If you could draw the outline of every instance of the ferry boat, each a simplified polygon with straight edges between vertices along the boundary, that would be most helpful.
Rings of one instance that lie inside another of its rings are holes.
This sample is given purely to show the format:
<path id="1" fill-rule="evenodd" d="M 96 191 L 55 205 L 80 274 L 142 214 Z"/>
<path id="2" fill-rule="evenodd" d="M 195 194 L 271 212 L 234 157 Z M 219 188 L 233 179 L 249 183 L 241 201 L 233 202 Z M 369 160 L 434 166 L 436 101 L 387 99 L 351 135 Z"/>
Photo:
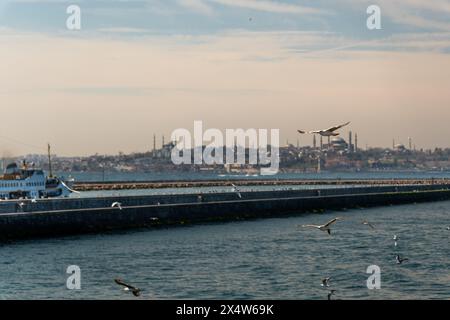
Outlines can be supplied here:
<path id="1" fill-rule="evenodd" d="M 61 178 L 53 176 L 51 169 L 50 152 L 50 145 L 49 148 L 49 159 L 50 175 L 47 177 L 43 170 L 35 168 L 33 164 L 29 165 L 24 160 L 21 167 L 14 163 L 7 165 L 2 176 L 0 176 L 0 200 L 17 199 L 31 199 L 55 197 L 67 197 L 72 193 L 77 191 L 72 190 L 71 187 L 73 180 L 65 181 Z"/>

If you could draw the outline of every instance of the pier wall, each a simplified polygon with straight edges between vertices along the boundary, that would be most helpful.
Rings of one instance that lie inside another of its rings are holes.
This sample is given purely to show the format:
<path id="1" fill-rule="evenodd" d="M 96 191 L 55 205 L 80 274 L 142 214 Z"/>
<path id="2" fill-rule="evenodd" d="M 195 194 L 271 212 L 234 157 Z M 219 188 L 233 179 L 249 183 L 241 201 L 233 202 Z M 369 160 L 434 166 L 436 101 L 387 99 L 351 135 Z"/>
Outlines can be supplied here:
<path id="1" fill-rule="evenodd" d="M 120 202 L 124 207 L 129 206 L 139 206 L 165 204 L 194 203 L 202 202 L 229 201 L 241 200 L 236 193 L 230 192 L 224 193 L 205 193 L 154 195 L 130 196 L 116 196 L 80 198 L 75 197 L 71 198 L 64 198 L 42 199 L 33 204 L 30 200 L 4 201 L 0 201 L 0 213 L 14 213 L 63 210 L 68 210 L 92 208 L 109 208 L 113 202 Z M 324 188 L 318 189 L 293 190 L 257 191 L 241 192 L 242 200 L 249 200 L 275 198 L 307 197 L 359 194 L 420 191 L 433 190 L 450 189 L 450 185 L 411 185 L 409 186 L 379 186 L 361 187 L 357 186 L 351 187 Z M 18 203 L 23 203 L 23 206 L 19 206 Z"/>
<path id="2" fill-rule="evenodd" d="M 15 201 L 5 201 L 0 203 L 0 239 L 5 240 L 19 238 L 86 233 L 128 228 L 154 226 L 206 221 L 215 221 L 246 218 L 257 218 L 271 216 L 279 216 L 319 210 L 339 210 L 348 208 L 366 207 L 431 201 L 450 200 L 450 188 L 446 185 L 434 185 L 432 186 L 406 186 L 396 187 L 390 186 L 323 189 L 319 192 L 315 190 L 292 190 L 265 192 L 244 192 L 241 199 L 234 193 L 203 194 L 200 200 L 198 194 L 91 198 L 48 199 L 32 203 L 28 201 L 20 208 Z M 124 209 L 111 208 L 111 203 L 117 201 L 121 202 Z"/>

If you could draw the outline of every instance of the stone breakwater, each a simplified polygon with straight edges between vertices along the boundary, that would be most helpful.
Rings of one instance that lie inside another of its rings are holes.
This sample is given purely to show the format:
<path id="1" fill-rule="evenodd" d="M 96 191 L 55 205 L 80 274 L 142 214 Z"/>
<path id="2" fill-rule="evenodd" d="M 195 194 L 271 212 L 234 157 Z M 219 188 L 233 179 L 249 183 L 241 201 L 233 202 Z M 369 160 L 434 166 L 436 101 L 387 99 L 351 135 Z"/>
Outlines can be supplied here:
<path id="1" fill-rule="evenodd" d="M 102 182 L 97 181 L 89 182 L 78 182 L 74 184 L 74 189 L 78 191 L 94 191 L 117 190 L 157 189 L 169 188 L 222 187 L 231 186 L 231 183 L 241 186 L 313 186 L 321 185 L 322 186 L 334 186 L 338 185 L 343 186 L 378 186 L 383 185 L 394 186 L 417 185 L 431 185 L 440 184 L 445 185 L 450 184 L 450 179 L 401 179 L 403 180 L 383 179 L 374 180 L 372 179 L 355 180 L 347 179 L 343 180 L 339 179 L 325 179 L 309 180 L 287 179 L 272 180 L 256 179 L 244 179 L 240 180 L 209 180 L 187 181 L 160 181 L 118 182 L 120 181 Z"/>
<path id="2" fill-rule="evenodd" d="M 255 218 L 274 217 L 312 212 L 322 212 L 326 210 L 335 210 L 445 200 L 450 200 L 450 184 L 422 184 L 375 185 L 371 186 L 351 186 L 344 188 L 326 188 L 301 190 L 252 191 L 237 193 L 230 192 L 220 193 L 200 193 L 136 196 L 118 196 L 54 199 L 6 201 L 0 201 L 0 239 L 4 241 L 21 238 L 41 237 L 100 232 L 118 229 L 153 227 L 200 222 Z M 120 202 L 120 208 L 110 206 L 115 202 Z"/>

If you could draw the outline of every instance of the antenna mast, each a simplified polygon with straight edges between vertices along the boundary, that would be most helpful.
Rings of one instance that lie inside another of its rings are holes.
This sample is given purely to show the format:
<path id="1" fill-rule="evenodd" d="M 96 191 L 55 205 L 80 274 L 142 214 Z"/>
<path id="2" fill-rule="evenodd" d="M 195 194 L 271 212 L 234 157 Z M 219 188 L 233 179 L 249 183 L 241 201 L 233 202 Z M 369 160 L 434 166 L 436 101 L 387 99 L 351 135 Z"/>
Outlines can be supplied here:
<path id="1" fill-rule="evenodd" d="M 48 153 L 49 169 L 49 176 L 50 178 L 53 177 L 52 171 L 51 160 L 51 148 L 49 143 L 48 145 Z"/>

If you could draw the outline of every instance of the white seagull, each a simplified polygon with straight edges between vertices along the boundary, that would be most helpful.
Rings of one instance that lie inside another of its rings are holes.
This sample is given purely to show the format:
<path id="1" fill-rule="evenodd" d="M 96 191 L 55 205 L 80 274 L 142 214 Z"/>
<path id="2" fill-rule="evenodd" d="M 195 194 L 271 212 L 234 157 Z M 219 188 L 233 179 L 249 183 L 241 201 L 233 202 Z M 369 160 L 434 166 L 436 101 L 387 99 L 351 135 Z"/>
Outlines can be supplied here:
<path id="1" fill-rule="evenodd" d="M 325 225 L 301 225 L 301 227 L 306 227 L 315 228 L 319 230 L 327 232 L 330 236 L 331 235 L 331 231 L 330 226 L 336 222 L 337 221 L 341 219 L 337 217 L 324 224 Z"/>
<path id="2" fill-rule="evenodd" d="M 116 207 L 120 209 L 121 211 L 122 209 L 122 204 L 119 202 L 116 202 L 112 203 L 111 207 L 114 208 Z"/>
<path id="3" fill-rule="evenodd" d="M 338 136 L 339 134 L 338 132 L 334 132 L 337 130 L 350 124 L 350 122 L 346 122 L 346 123 L 328 128 L 329 129 L 311 131 L 307 132 L 303 130 L 296 130 L 301 134 L 306 134 L 304 133 L 315 134 L 319 134 L 319 135 L 328 137 L 331 136 Z"/>
<path id="4" fill-rule="evenodd" d="M 232 183 L 233 184 L 231 184 L 233 188 L 232 187 L 232 191 L 236 193 L 240 199 L 241 197 L 242 199 L 242 196 L 240 192 L 240 191 L 237 186 Z"/>
<path id="5" fill-rule="evenodd" d="M 362 222 L 363 225 L 366 225 L 373 229 L 375 229 L 375 228 L 370 222 L 365 220 L 365 221 Z"/>
<path id="6" fill-rule="evenodd" d="M 397 235 L 394 235 L 393 239 L 394 241 L 394 245 L 397 246 L 397 242 L 399 239 Z"/>
<path id="7" fill-rule="evenodd" d="M 72 189 L 68 186 L 67 185 L 64 181 L 60 180 L 60 182 L 64 188 L 66 188 L 69 192 L 77 194 L 79 194 L 81 193 L 77 191 Z"/>
<path id="8" fill-rule="evenodd" d="M 133 286 L 126 283 L 121 279 L 114 279 L 115 283 L 124 287 L 123 290 L 126 291 L 131 291 L 134 296 L 139 297 L 141 293 L 141 289 L 138 288 Z"/>
<path id="9" fill-rule="evenodd" d="M 331 277 L 327 277 L 323 279 L 322 280 L 321 286 L 324 287 L 329 287 L 330 285 L 329 283 L 331 279 Z"/>
<path id="10" fill-rule="evenodd" d="M 396 255 L 396 260 L 397 264 L 401 264 L 405 261 L 407 261 L 410 259 L 406 258 L 401 258 L 400 255 Z"/>
<path id="11" fill-rule="evenodd" d="M 446 230 L 450 231 L 450 227 L 449 225 L 446 229 Z"/>

